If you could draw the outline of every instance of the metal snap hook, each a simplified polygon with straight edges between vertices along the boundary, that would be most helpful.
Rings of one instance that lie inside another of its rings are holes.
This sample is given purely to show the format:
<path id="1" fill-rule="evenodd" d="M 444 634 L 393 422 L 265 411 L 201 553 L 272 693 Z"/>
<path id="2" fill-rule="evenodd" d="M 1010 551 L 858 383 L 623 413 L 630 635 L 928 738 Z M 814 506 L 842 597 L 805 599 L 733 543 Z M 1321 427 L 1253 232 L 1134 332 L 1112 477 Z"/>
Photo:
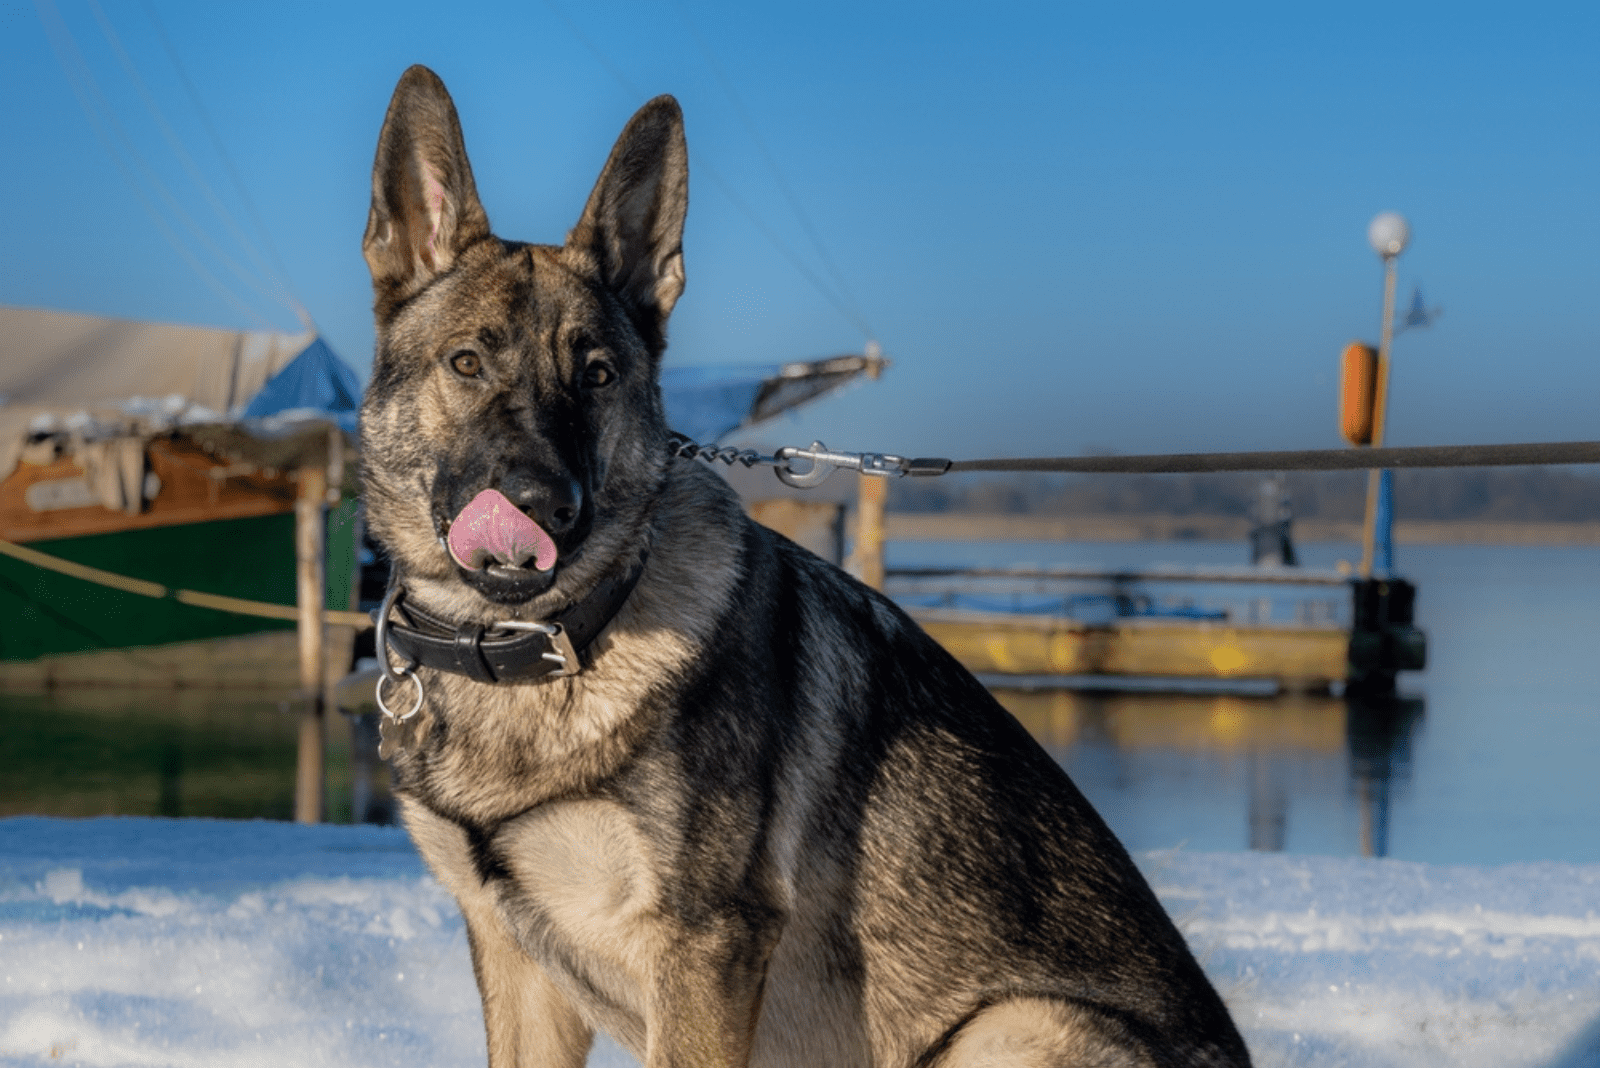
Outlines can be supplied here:
<path id="1" fill-rule="evenodd" d="M 838 465 L 832 459 L 827 447 L 821 441 L 814 441 L 809 450 L 792 447 L 784 447 L 777 450 L 776 458 L 784 464 L 774 469 L 779 481 L 796 488 L 813 488 L 824 482 Z M 795 472 L 791 462 L 796 458 L 811 460 L 811 466 L 803 472 Z"/>

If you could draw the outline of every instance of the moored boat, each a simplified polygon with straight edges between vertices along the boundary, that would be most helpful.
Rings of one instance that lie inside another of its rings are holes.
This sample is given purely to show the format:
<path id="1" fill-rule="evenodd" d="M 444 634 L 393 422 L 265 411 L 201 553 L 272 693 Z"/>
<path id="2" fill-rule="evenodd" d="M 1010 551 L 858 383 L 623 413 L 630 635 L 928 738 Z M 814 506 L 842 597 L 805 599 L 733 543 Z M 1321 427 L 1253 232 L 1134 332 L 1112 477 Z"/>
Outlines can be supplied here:
<path id="1" fill-rule="evenodd" d="M 1175 688 L 1219 679 L 1248 687 L 1322 691 L 1346 678 L 1351 616 L 1348 578 L 1338 573 L 1282 567 L 1159 568 L 1135 571 L 1063 568 L 889 568 L 887 589 L 930 634 L 979 675 L 1049 677 L 1064 685 L 1116 687 L 1132 679 L 1162 679 Z"/>
<path id="2" fill-rule="evenodd" d="M 34 309 L 0 308 L 0 537 L 11 549 L 0 560 L 0 681 L 21 684 L 44 682 L 277 683 L 295 678 L 294 620 L 222 610 L 223 598 L 292 610 L 296 597 L 295 510 L 307 469 L 327 485 L 316 504 L 329 505 L 324 561 L 327 605 L 349 605 L 358 536 L 352 477 L 354 411 L 359 390 L 355 377 L 315 334 L 252 333 L 120 320 Z M 250 635 L 267 636 L 230 650 L 207 643 Z"/>

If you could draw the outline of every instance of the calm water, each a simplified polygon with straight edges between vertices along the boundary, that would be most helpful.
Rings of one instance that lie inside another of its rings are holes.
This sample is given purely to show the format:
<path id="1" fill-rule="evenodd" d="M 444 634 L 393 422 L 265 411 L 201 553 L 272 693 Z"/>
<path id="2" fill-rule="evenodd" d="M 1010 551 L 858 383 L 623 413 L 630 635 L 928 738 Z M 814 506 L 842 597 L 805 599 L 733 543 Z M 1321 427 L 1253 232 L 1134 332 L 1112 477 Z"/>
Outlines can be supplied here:
<path id="1" fill-rule="evenodd" d="M 35 814 L 74 817 L 121 815 L 288 819 L 292 817 L 300 705 L 294 698 L 271 692 L 83 688 L 43 694 L 0 694 L 0 816 Z M 351 720 L 330 712 L 328 725 L 326 811 L 331 820 L 348 823 L 357 791 L 353 791 Z M 365 778 L 381 793 L 386 782 L 381 765 Z"/>
<path id="2" fill-rule="evenodd" d="M 1418 585 L 1417 620 L 1429 635 L 1429 668 L 1400 676 L 1401 702 L 1374 710 L 1331 698 L 1166 697 L 1151 695 L 1001 694 L 1054 753 L 1130 848 L 1243 849 L 1254 843 L 1302 853 L 1360 854 L 1364 837 L 1377 853 L 1424 862 L 1491 864 L 1532 860 L 1600 861 L 1600 547 L 1399 546 L 1397 570 Z M 1134 568 L 1162 564 L 1237 564 L 1245 562 L 1243 547 L 1225 543 L 926 543 L 890 543 L 887 563 L 897 566 L 1039 563 Z M 1304 565 L 1323 569 L 1360 556 L 1355 545 L 1301 545 Z"/>
<path id="3" fill-rule="evenodd" d="M 1600 861 L 1600 548 L 1439 547 L 1400 548 L 1399 570 L 1418 584 L 1418 621 L 1429 634 L 1429 670 L 1402 676 L 1402 701 L 1374 709 L 1314 695 L 1273 698 L 1006 692 L 1000 696 L 1048 746 L 1130 848 L 1274 849 L 1349 856 L 1365 851 L 1426 862 L 1492 864 L 1532 860 Z M 286 818 L 292 810 L 297 709 L 273 694 L 67 691 L 52 695 L 0 695 L 0 815 L 31 813 L 80 816 L 111 813 Z M 1069 564 L 1132 568 L 1161 564 L 1238 564 L 1244 547 L 1225 543 L 1029 543 L 890 543 L 890 565 Z M 350 722 L 334 714 L 329 721 L 329 815 L 346 821 L 362 795 L 352 768 Z M 1358 555 L 1351 545 L 1302 545 L 1305 565 L 1325 568 Z M 382 794 L 381 766 L 372 787 Z"/>

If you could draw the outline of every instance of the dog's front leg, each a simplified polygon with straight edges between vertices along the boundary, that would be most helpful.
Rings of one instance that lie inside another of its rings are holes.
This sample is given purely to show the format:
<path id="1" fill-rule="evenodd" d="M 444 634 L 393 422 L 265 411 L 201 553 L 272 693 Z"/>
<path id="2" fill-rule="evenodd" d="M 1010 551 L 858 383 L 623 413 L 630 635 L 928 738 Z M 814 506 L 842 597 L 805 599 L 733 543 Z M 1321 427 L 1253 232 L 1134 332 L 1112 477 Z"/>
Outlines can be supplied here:
<path id="1" fill-rule="evenodd" d="M 748 1064 L 761 1007 L 766 966 L 777 937 L 777 928 L 753 927 L 741 920 L 726 920 L 707 929 L 687 930 L 677 936 L 659 961 L 651 1000 L 645 1068 L 745 1068 Z"/>
<path id="2" fill-rule="evenodd" d="M 495 892 L 477 875 L 466 835 L 460 826 L 433 813 L 423 805 L 406 800 L 401 809 L 414 842 L 436 876 L 454 896 L 466 923 L 474 972 L 483 1002 L 490 1068 L 583 1068 L 593 1036 L 568 1000 L 514 938 L 501 913 Z"/>
<path id="3" fill-rule="evenodd" d="M 543 968 L 522 950 L 493 905 L 458 899 L 467 924 L 473 967 L 482 1000 L 488 1046 L 488 1068 L 583 1068 L 594 1036 L 567 999 L 551 981 Z"/>

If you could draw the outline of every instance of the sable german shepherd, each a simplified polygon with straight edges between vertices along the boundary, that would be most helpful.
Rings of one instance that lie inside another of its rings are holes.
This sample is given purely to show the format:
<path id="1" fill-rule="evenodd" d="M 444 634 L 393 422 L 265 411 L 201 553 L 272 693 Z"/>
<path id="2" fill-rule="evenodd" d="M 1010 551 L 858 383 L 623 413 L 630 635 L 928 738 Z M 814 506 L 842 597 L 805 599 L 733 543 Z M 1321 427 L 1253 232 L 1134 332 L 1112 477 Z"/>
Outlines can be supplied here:
<path id="1" fill-rule="evenodd" d="M 605 1030 L 650 1068 L 723 1066 L 1246 1065 L 1249 1057 L 1225 1007 L 1125 851 L 1060 768 L 984 688 L 887 599 L 747 517 L 725 482 L 702 465 L 672 455 L 658 382 L 668 316 L 683 290 L 687 160 L 679 105 L 662 95 L 629 121 L 563 246 L 525 244 L 494 237 L 479 201 L 453 102 L 433 72 L 413 66 L 399 81 L 379 140 L 364 251 L 374 282 L 378 351 L 360 422 L 369 526 L 396 569 L 381 655 L 392 661 L 385 732 L 410 835 L 464 913 L 493 1065 L 582 1066 L 595 1030 Z"/>

